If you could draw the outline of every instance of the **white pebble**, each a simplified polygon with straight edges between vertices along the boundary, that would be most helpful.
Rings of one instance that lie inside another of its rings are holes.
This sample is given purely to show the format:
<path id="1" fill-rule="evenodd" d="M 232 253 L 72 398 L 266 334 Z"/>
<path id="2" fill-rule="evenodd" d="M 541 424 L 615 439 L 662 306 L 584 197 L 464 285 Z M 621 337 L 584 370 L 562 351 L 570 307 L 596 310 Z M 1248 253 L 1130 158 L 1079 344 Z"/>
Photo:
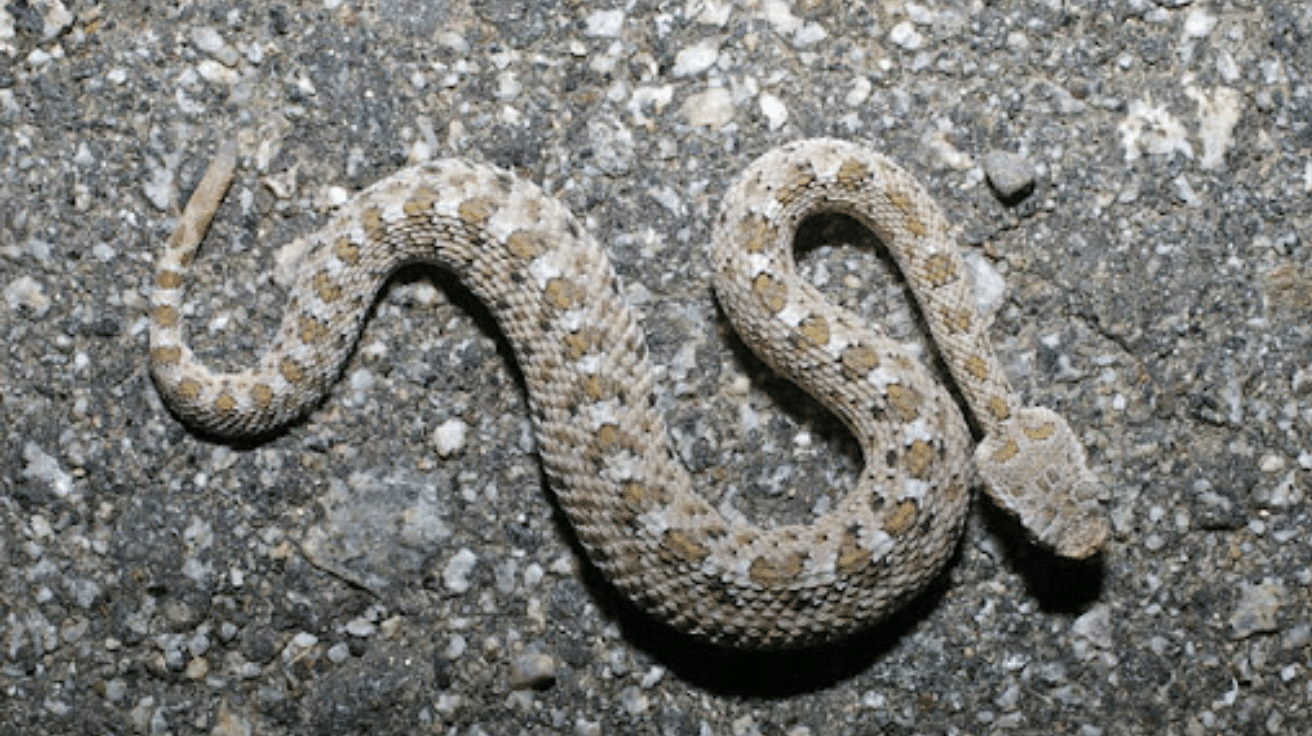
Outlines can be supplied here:
<path id="1" fill-rule="evenodd" d="M 38 318 L 44 317 L 52 303 L 47 296 L 41 283 L 30 276 L 25 275 L 19 277 L 10 283 L 4 290 L 4 297 L 11 310 L 18 311 L 25 311 Z"/>
<path id="2" fill-rule="evenodd" d="M 531 588 L 537 585 L 543 579 L 545 572 L 541 566 L 536 563 L 530 563 L 524 571 L 523 580 L 525 588 Z"/>
<path id="3" fill-rule="evenodd" d="M 1003 277 L 986 257 L 976 251 L 968 251 L 963 256 L 963 260 L 970 270 L 973 281 L 974 293 L 977 309 L 983 314 L 991 314 L 1001 305 L 1006 289 L 1006 283 Z"/>
<path id="4" fill-rule="evenodd" d="M 1185 38 L 1203 38 L 1209 34 L 1218 23 L 1217 17 L 1209 13 L 1204 9 L 1200 7 L 1192 9 L 1186 16 L 1183 29 Z"/>
<path id="5" fill-rule="evenodd" d="M 782 127 L 788 118 L 788 109 L 781 99 L 771 94 L 765 93 L 760 96 L 760 107 L 763 115 L 767 118 L 769 131 L 775 131 Z"/>
<path id="6" fill-rule="evenodd" d="M 682 111 L 690 124 L 717 129 L 730 122 L 734 116 L 734 111 L 732 95 L 727 89 L 715 87 L 691 96 L 686 99 L 682 107 Z"/>
<path id="7" fill-rule="evenodd" d="M 862 76 L 856 79 L 853 83 L 852 88 L 844 98 L 845 104 L 850 107 L 856 107 L 866 102 L 870 95 L 872 90 L 872 84 L 868 77 Z"/>
<path id="8" fill-rule="evenodd" d="M 42 2 L 32 3 L 42 11 L 43 28 L 42 32 L 45 40 L 53 39 L 61 32 L 73 24 L 75 17 L 60 0 L 46 0 Z"/>
<path id="9" fill-rule="evenodd" d="M 621 33 L 625 15 L 623 11 L 617 10 L 610 11 L 597 11 L 590 14 L 586 20 L 586 35 L 594 37 L 617 38 Z"/>
<path id="10" fill-rule="evenodd" d="M 375 381 L 373 374 L 369 369 L 361 368 L 351 373 L 349 380 L 349 384 L 352 390 L 358 392 L 368 391 L 374 387 Z"/>
<path id="11" fill-rule="evenodd" d="M 200 60 L 197 66 L 197 72 L 207 82 L 213 85 L 225 85 L 230 86 L 236 84 L 240 78 L 239 73 L 217 61 L 210 59 Z"/>
<path id="12" fill-rule="evenodd" d="M 468 427 L 461 419 L 450 419 L 438 426 L 432 434 L 432 440 L 437 452 L 440 457 L 447 458 L 461 451 L 465 444 Z"/>
<path id="13" fill-rule="evenodd" d="M 892 28 L 889 33 L 888 38 L 890 42 L 907 50 L 918 50 L 924 46 L 924 37 L 907 21 L 903 21 Z"/>
<path id="14" fill-rule="evenodd" d="M 647 712 L 649 705 L 649 700 L 637 687 L 629 686 L 622 690 L 620 696 L 620 702 L 625 711 L 631 716 L 639 716 Z"/>
<path id="15" fill-rule="evenodd" d="M 1283 457 L 1274 453 L 1267 453 L 1259 460 L 1259 468 L 1262 472 L 1270 474 L 1282 471 L 1285 467 L 1285 462 Z"/>
<path id="16" fill-rule="evenodd" d="M 675 58 L 673 73 L 674 77 L 684 77 L 699 74 L 712 67 L 719 58 L 718 41 L 711 39 L 707 39 L 679 51 Z"/>
<path id="17" fill-rule="evenodd" d="M 26 465 L 22 473 L 22 477 L 46 482 L 57 496 L 62 497 L 66 496 L 72 491 L 73 485 L 72 477 L 60 468 L 57 460 L 43 451 L 38 445 L 29 441 L 24 445 L 23 454 Z"/>
<path id="18" fill-rule="evenodd" d="M 236 65 L 240 59 L 236 50 L 226 42 L 220 34 L 214 28 L 207 26 L 195 26 L 190 31 L 191 42 L 197 49 L 209 55 L 222 64 L 230 67 Z"/>
<path id="19" fill-rule="evenodd" d="M 346 632 L 352 636 L 361 638 L 365 638 L 373 635 L 377 630 L 376 625 L 366 619 L 357 617 L 348 622 L 345 628 Z"/>
<path id="20" fill-rule="evenodd" d="M 335 664 L 340 664 L 348 659 L 350 655 L 350 648 L 345 644 L 339 642 L 328 649 L 327 655 L 329 660 Z"/>
<path id="21" fill-rule="evenodd" d="M 467 548 L 462 548 L 447 564 L 443 571 L 443 580 L 447 589 L 456 593 L 464 593 L 470 588 L 468 577 L 477 561 L 476 555 Z"/>
<path id="22" fill-rule="evenodd" d="M 794 48 L 801 49 L 811 46 L 825 39 L 828 35 L 824 28 L 817 23 L 813 22 L 808 22 L 795 33 L 792 40 L 792 44 Z"/>

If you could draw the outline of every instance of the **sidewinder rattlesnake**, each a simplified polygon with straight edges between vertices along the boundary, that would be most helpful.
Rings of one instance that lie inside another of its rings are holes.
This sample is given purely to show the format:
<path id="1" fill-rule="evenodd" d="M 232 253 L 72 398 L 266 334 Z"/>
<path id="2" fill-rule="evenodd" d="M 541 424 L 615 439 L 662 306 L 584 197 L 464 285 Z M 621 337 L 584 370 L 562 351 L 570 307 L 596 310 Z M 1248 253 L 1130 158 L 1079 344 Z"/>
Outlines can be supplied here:
<path id="1" fill-rule="evenodd" d="M 791 243 L 799 221 L 815 212 L 846 212 L 871 229 L 889 249 L 915 295 L 932 337 L 984 436 L 973 452 L 973 466 L 993 500 L 1016 516 L 1034 538 L 1064 556 L 1083 559 L 1099 551 L 1108 533 L 1098 485 L 1067 422 L 1047 409 L 1020 406 L 991 348 L 969 279 L 939 208 L 911 177 L 887 159 L 860 145 L 818 138 L 775 148 L 749 166 L 727 193 L 714 228 L 711 260 L 718 298 L 740 335 L 774 370 L 802 387 L 843 420 L 861 443 L 865 465 L 855 488 L 812 524 L 764 528 L 726 517 L 693 490 L 689 474 L 673 452 L 655 401 L 643 334 L 621 295 L 619 281 L 603 249 L 558 201 L 512 173 L 464 160 L 441 160 L 403 170 L 365 189 L 312 236 L 275 341 L 254 367 L 236 374 L 213 373 L 194 358 L 182 331 L 185 275 L 236 168 L 236 143 L 224 145 L 196 190 L 158 264 L 151 298 L 150 365 L 158 390 L 180 420 L 213 435 L 237 439 L 265 434 L 304 414 L 328 392 L 353 350 L 374 297 L 397 267 L 419 261 L 447 268 L 492 310 L 523 372 L 546 474 L 589 557 L 614 585 L 642 608 L 680 630 L 721 644 L 774 650 L 830 641 L 885 617 L 939 572 L 961 533 L 973 483 L 970 431 L 953 397 L 909 351 L 825 299 L 795 272 Z"/>

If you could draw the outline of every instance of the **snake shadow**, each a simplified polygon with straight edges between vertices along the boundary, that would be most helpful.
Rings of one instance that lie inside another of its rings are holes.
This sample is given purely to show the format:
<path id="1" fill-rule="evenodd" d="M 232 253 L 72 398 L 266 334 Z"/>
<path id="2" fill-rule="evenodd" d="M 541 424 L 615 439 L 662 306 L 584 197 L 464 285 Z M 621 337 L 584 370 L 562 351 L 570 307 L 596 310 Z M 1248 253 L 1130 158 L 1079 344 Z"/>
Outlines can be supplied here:
<path id="1" fill-rule="evenodd" d="M 1101 597 L 1106 583 L 1107 552 L 1101 552 L 1084 560 L 1074 560 L 1058 556 L 1050 550 L 1031 542 L 1028 534 L 1016 518 L 993 504 L 981 493 L 976 493 L 974 506 L 986 532 L 998 543 L 1005 565 L 1018 574 L 1026 586 L 1025 592 L 1017 591 L 1017 595 L 1028 595 L 1038 602 L 1040 610 L 1044 613 L 1073 616 L 1083 613 Z"/>

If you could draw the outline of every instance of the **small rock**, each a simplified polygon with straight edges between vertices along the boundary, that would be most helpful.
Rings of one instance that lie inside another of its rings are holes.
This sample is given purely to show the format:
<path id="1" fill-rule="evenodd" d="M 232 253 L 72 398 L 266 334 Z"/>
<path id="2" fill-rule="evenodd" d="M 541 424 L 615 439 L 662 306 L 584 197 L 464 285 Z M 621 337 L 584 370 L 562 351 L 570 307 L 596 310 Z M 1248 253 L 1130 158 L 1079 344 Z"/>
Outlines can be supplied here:
<path id="1" fill-rule="evenodd" d="M 219 637 L 224 643 L 228 643 L 232 642 L 240 631 L 236 625 L 229 621 L 225 621 L 219 625 Z"/>
<path id="2" fill-rule="evenodd" d="M 725 88 L 715 87 L 687 98 L 682 107 L 683 114 L 692 125 L 703 126 L 713 129 L 718 129 L 733 120 L 734 110 L 732 94 Z"/>
<path id="3" fill-rule="evenodd" d="M 340 642 L 330 647 L 327 652 L 328 659 L 334 664 L 340 664 L 345 661 L 350 657 L 350 647 L 346 643 Z"/>
<path id="4" fill-rule="evenodd" d="M 983 158 L 983 167 L 988 180 L 1003 202 L 1010 203 L 1017 202 L 1033 191 L 1037 174 L 1033 165 L 1025 158 L 1017 154 L 1003 151 L 991 151 Z"/>
<path id="5" fill-rule="evenodd" d="M 511 665 L 510 684 L 513 690 L 544 690 L 549 688 L 554 684 L 556 677 L 556 672 L 554 659 L 548 655 L 540 653 L 527 653 L 515 658 Z"/>
<path id="6" fill-rule="evenodd" d="M 591 37 L 618 38 L 621 34 L 626 14 L 620 10 L 609 10 L 607 11 L 595 11 L 586 18 L 586 34 Z"/>
<path id="7" fill-rule="evenodd" d="M 980 253 L 972 250 L 965 253 L 963 259 L 972 274 L 973 290 L 977 309 L 983 314 L 993 314 L 1002 303 L 1006 292 L 1006 281 L 987 258 Z"/>
<path id="8" fill-rule="evenodd" d="M 1105 606 L 1095 606 L 1075 620 L 1071 627 L 1072 642 L 1075 655 L 1083 661 L 1095 656 L 1097 651 L 1110 651 L 1114 647 L 1112 622 L 1109 609 Z"/>
<path id="9" fill-rule="evenodd" d="M 631 716 L 640 716 L 647 712 L 649 705 L 649 700 L 646 695 L 639 690 L 636 686 L 628 686 L 623 689 L 620 694 L 620 703 L 624 710 Z"/>
<path id="10" fill-rule="evenodd" d="M 1312 363 L 1307 366 L 1296 369 L 1292 378 L 1291 385 L 1293 393 L 1297 396 L 1306 396 L 1312 394 Z"/>
<path id="11" fill-rule="evenodd" d="M 354 371 L 350 374 L 348 382 L 352 391 L 357 392 L 366 392 L 372 389 L 376 385 L 376 381 L 372 372 L 365 368 L 361 368 Z"/>
<path id="12" fill-rule="evenodd" d="M 208 26 L 196 26 L 190 29 L 190 41 L 199 50 L 209 55 L 219 62 L 228 67 L 236 66 L 240 58 L 236 50 L 226 42 L 216 29 Z"/>
<path id="13" fill-rule="evenodd" d="M 1243 113 L 1244 95 L 1238 90 L 1220 86 L 1210 92 L 1187 86 L 1186 93 L 1197 103 L 1199 119 L 1198 137 L 1202 150 L 1198 165 L 1205 171 L 1216 170 L 1224 167 L 1226 152 L 1234 146 L 1233 132 Z"/>
<path id="14" fill-rule="evenodd" d="M 765 93 L 760 96 L 759 104 L 763 115 L 767 118 L 769 131 L 777 131 L 788 120 L 788 109 L 780 98 L 771 94 Z"/>
<path id="15" fill-rule="evenodd" d="M 22 472 L 22 477 L 29 479 L 46 483 L 57 497 L 64 497 L 73 491 L 73 480 L 71 475 L 61 469 L 57 460 L 43 451 L 39 446 L 32 442 L 27 442 L 24 447 L 23 454 L 26 465 Z"/>
<path id="16" fill-rule="evenodd" d="M 828 34 L 824 27 L 817 23 L 813 22 L 808 22 L 796 31 L 792 38 L 792 46 L 797 49 L 804 49 L 820 42 L 827 38 Z"/>
<path id="17" fill-rule="evenodd" d="M 215 720 L 215 724 L 210 733 L 211 736 L 250 736 L 252 732 L 252 726 L 248 714 L 234 708 L 225 700 L 220 702 Z"/>
<path id="18" fill-rule="evenodd" d="M 477 561 L 476 555 L 467 548 L 462 548 L 447 564 L 443 572 L 443 580 L 447 589 L 455 593 L 464 593 L 469 589 L 470 585 L 468 577 Z"/>
<path id="19" fill-rule="evenodd" d="M 203 657 L 197 657 L 190 660 L 185 667 L 184 676 L 188 679 L 194 681 L 202 680 L 208 675 L 209 667 L 207 659 Z"/>
<path id="20" fill-rule="evenodd" d="M 1268 578 L 1257 584 L 1242 583 L 1239 603 L 1230 619 L 1234 639 L 1244 639 L 1258 633 L 1269 633 L 1278 630 L 1276 615 L 1286 596 L 1285 586 L 1277 580 Z"/>
<path id="21" fill-rule="evenodd" d="M 216 86 L 234 86 L 240 79 L 240 74 L 216 60 L 204 59 L 197 66 L 197 71 L 204 80 Z"/>
<path id="22" fill-rule="evenodd" d="M 433 432 L 432 439 L 438 455 L 443 458 L 450 457 L 463 449 L 468 427 L 464 422 L 458 419 L 450 419 L 438 426 Z"/>
<path id="23" fill-rule="evenodd" d="M 855 108 L 865 103 L 870 96 L 873 89 L 873 85 L 868 77 L 860 76 L 855 79 L 850 90 L 844 98 L 844 102 L 847 106 Z"/>
<path id="24" fill-rule="evenodd" d="M 404 620 L 402 616 L 394 616 L 383 621 L 379 626 L 379 631 L 381 636 L 387 639 L 395 639 L 402 631 Z"/>
<path id="25" fill-rule="evenodd" d="M 11 310 L 18 312 L 25 313 L 37 318 L 44 317 L 51 305 L 51 301 L 45 292 L 42 284 L 30 276 L 25 275 L 19 277 L 8 284 L 4 290 L 4 298 Z"/>
<path id="26" fill-rule="evenodd" d="M 653 666 L 648 671 L 641 679 L 640 684 L 643 689 L 650 689 L 663 679 L 666 671 L 665 668 L 658 666 Z"/>
<path id="27" fill-rule="evenodd" d="M 714 65 L 719 57 L 719 41 L 712 39 L 708 39 L 683 49 L 676 55 L 672 74 L 676 77 L 684 77 L 697 75 L 705 71 Z"/>
<path id="28" fill-rule="evenodd" d="M 345 628 L 347 633 L 355 637 L 363 638 L 371 636 L 376 632 L 377 628 L 372 622 L 362 618 L 356 618 L 348 622 Z"/>
<path id="29" fill-rule="evenodd" d="M 60 0 L 46 0 L 42 2 L 32 3 L 41 10 L 43 23 L 42 34 L 46 41 L 54 38 L 74 23 L 75 17 Z"/>
<path id="30" fill-rule="evenodd" d="M 1288 650 L 1297 650 L 1305 647 L 1312 642 L 1312 625 L 1305 621 L 1297 624 L 1285 632 L 1282 637 L 1282 646 Z"/>
<path id="31" fill-rule="evenodd" d="M 468 643 L 464 636 L 458 634 L 454 634 L 449 641 L 447 646 L 444 651 L 445 658 L 452 660 L 458 659 L 468 650 Z"/>
<path id="32" fill-rule="evenodd" d="M 892 28 L 888 35 L 889 41 L 905 50 L 914 51 L 924 47 L 924 38 L 909 21 L 903 21 Z"/>

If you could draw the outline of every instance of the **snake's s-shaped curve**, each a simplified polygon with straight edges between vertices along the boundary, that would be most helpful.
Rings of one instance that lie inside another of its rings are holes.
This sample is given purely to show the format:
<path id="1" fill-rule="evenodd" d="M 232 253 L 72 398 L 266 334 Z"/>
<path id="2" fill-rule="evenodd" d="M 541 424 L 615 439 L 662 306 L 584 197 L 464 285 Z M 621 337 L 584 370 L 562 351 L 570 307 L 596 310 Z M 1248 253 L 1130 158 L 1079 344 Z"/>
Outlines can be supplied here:
<path id="1" fill-rule="evenodd" d="M 252 370 L 216 375 L 195 360 L 181 329 L 185 274 L 236 167 L 236 145 L 224 146 L 189 203 L 158 265 L 152 297 L 150 364 L 158 390 L 183 422 L 219 436 L 244 437 L 266 433 L 303 414 L 328 391 L 350 356 L 371 302 L 390 274 L 403 264 L 426 261 L 448 269 L 492 310 L 522 369 L 546 473 L 586 552 L 610 581 L 642 608 L 675 627 L 718 643 L 747 648 L 787 648 L 832 640 L 884 617 L 936 574 L 953 549 L 969 505 L 972 437 L 951 394 L 909 352 L 830 303 L 795 273 L 791 243 L 798 222 L 816 211 L 844 211 L 872 229 L 890 250 L 916 296 L 932 336 L 984 435 L 973 460 L 993 499 L 1017 516 L 1035 538 L 1065 556 L 1080 558 L 1096 553 L 1107 535 L 1097 485 L 1065 420 L 1045 409 L 1020 407 L 991 350 L 969 281 L 940 211 L 912 178 L 885 158 L 861 146 L 833 140 L 807 140 L 776 149 L 752 163 L 728 192 L 714 229 L 712 258 L 718 296 L 745 343 L 844 420 L 861 443 L 866 464 L 855 488 L 815 523 L 766 529 L 727 518 L 692 489 L 689 474 L 675 457 L 655 401 L 643 335 L 631 314 L 606 253 L 557 200 L 512 173 L 461 160 L 437 161 L 405 169 L 365 189 L 313 236 L 275 342 Z"/>

